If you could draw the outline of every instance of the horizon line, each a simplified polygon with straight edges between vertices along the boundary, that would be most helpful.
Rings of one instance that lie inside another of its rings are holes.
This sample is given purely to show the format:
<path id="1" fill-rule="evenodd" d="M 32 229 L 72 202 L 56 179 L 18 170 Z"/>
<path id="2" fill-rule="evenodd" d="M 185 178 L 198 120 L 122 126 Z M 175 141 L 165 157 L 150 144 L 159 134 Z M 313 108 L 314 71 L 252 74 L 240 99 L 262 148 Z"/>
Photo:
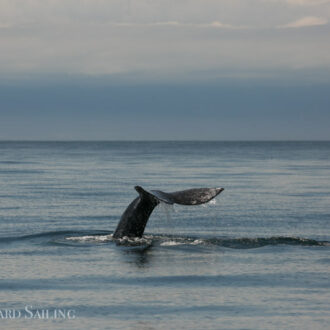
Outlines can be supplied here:
<path id="1" fill-rule="evenodd" d="M 83 142 L 330 142 L 330 139 L 269 139 L 221 139 L 161 139 L 132 139 L 128 140 L 118 139 L 16 139 L 0 139 L 0 143 L 17 142 L 55 142 L 53 143 L 62 142 L 66 143 Z"/>

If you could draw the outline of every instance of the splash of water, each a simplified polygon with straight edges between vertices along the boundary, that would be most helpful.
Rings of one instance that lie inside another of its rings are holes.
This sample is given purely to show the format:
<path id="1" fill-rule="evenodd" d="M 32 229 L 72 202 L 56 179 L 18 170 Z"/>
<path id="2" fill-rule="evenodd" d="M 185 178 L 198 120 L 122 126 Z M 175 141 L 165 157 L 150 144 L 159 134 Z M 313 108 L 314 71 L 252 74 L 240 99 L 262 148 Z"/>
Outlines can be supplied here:
<path id="1" fill-rule="evenodd" d="M 171 214 L 176 211 L 174 207 L 174 204 L 168 204 L 161 201 L 158 206 L 162 213 L 166 215 L 166 218 L 168 222 L 172 222 L 172 218 Z"/>
<path id="2" fill-rule="evenodd" d="M 213 199 L 207 203 L 203 204 L 202 203 L 202 207 L 206 207 L 205 208 L 216 205 L 217 204 L 217 200 L 215 198 Z"/>
<path id="3" fill-rule="evenodd" d="M 169 204 L 162 202 L 161 201 L 157 207 L 157 208 L 159 211 L 159 216 L 161 219 L 161 227 L 165 226 L 166 230 L 166 233 L 171 234 L 173 234 L 175 231 L 175 220 L 172 216 L 175 211 L 174 205 L 173 204 Z"/>

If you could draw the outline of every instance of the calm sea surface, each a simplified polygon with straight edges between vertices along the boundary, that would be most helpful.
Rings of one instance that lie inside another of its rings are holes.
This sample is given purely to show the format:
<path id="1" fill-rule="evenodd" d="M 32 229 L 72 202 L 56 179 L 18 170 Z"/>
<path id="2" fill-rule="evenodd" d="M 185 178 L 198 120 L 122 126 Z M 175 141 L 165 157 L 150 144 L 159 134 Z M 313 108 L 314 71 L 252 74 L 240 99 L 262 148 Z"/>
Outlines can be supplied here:
<path id="1" fill-rule="evenodd" d="M 0 329 L 329 329 L 330 319 L 330 142 L 36 142 L 0 142 Z M 123 211 L 136 196 L 135 185 L 167 192 L 197 187 L 224 187 L 225 191 L 212 203 L 202 206 L 157 206 L 149 221 L 144 238 L 136 241 L 113 242 L 111 236 Z"/>

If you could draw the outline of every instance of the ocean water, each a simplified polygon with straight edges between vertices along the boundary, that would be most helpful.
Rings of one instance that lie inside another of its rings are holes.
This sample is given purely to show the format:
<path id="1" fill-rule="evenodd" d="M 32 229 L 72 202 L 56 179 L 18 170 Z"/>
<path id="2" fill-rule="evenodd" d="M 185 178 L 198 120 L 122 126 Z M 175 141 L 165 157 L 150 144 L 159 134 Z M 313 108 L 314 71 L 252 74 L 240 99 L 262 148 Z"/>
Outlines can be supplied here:
<path id="1" fill-rule="evenodd" d="M 330 142 L 0 142 L 0 329 L 329 329 L 330 318 Z M 169 192 L 197 187 L 225 187 L 224 191 L 213 202 L 203 206 L 158 206 L 152 215 L 142 239 L 114 241 L 111 236 L 123 211 L 136 196 L 135 185 Z"/>

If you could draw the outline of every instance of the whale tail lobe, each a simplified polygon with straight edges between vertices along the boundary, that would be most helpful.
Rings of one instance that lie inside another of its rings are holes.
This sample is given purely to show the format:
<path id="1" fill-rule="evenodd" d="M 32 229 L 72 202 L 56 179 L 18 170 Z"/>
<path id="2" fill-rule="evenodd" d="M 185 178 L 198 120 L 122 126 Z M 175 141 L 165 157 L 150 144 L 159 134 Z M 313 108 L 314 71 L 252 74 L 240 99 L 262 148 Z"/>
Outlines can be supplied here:
<path id="1" fill-rule="evenodd" d="M 224 188 L 194 188 L 196 189 L 191 189 L 169 193 L 164 192 L 156 190 L 152 190 L 148 192 L 160 201 L 170 204 L 193 205 L 198 205 L 206 203 L 210 201 L 214 198 L 224 190 Z"/>

